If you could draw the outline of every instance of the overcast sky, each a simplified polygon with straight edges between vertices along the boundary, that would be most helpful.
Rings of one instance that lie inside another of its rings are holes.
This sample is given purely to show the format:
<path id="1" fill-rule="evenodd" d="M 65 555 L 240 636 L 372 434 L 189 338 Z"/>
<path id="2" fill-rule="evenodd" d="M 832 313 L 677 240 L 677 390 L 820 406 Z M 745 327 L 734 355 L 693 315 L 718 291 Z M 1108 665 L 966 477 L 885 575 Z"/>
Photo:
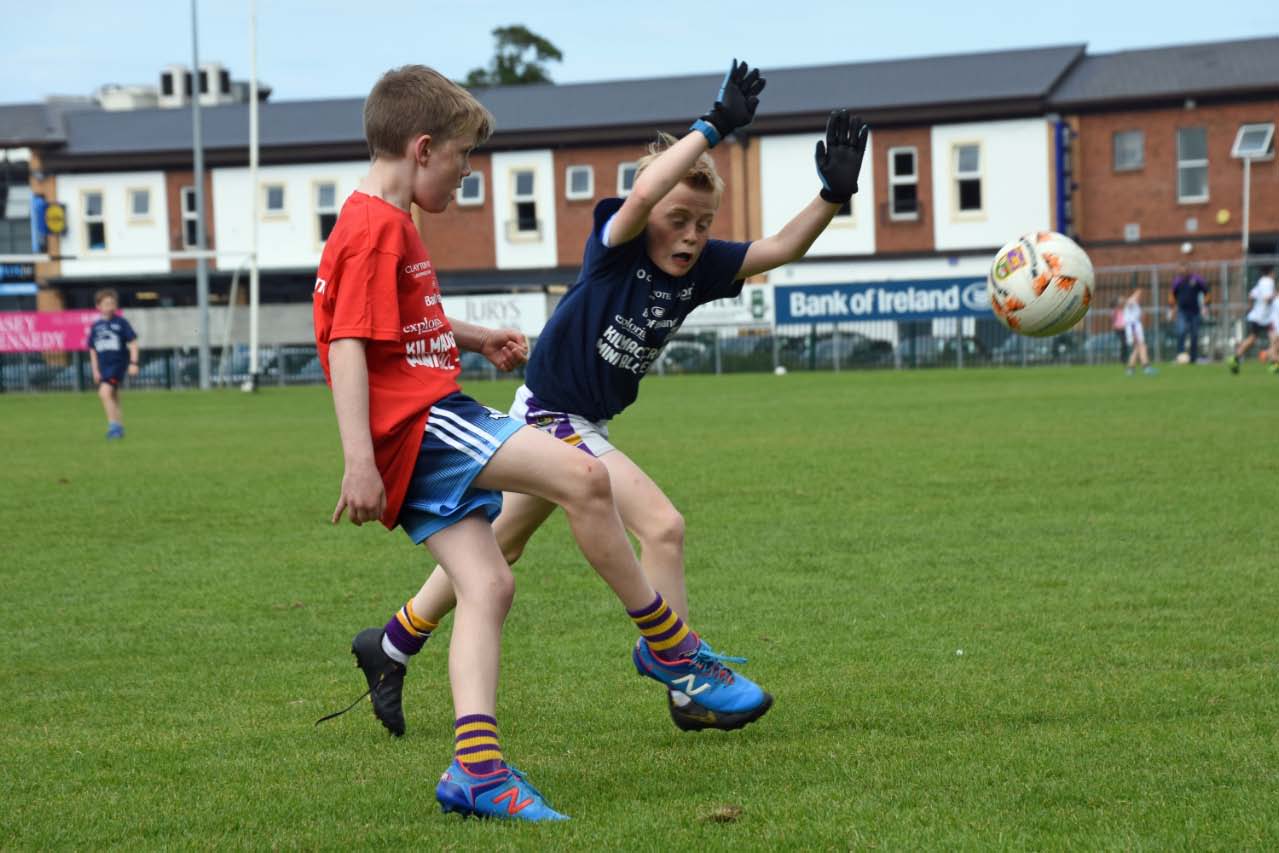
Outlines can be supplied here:
<path id="1" fill-rule="evenodd" d="M 720 71 L 735 56 L 768 68 L 1086 42 L 1093 53 L 1138 47 L 1279 35 L 1279 0 L 1058 0 L 1054 2 L 942 2 L 938 0 L 742 0 L 730 3 L 701 0 L 631 2 L 538 0 L 454 0 L 446 3 L 417 0 L 257 0 L 259 79 L 273 87 L 273 101 L 364 95 L 382 70 L 411 62 L 429 64 L 455 79 L 490 59 L 493 27 L 521 23 L 559 46 L 565 61 L 549 66 L 557 83 Z M 5 33 L 0 53 L 0 103 L 33 102 L 50 95 L 89 95 L 102 83 L 155 84 L 162 65 L 191 62 L 190 0 L 130 0 L 114 5 L 95 0 L 0 0 Z M 248 0 L 199 0 L 200 58 L 225 63 L 236 80 L 248 78 Z"/>

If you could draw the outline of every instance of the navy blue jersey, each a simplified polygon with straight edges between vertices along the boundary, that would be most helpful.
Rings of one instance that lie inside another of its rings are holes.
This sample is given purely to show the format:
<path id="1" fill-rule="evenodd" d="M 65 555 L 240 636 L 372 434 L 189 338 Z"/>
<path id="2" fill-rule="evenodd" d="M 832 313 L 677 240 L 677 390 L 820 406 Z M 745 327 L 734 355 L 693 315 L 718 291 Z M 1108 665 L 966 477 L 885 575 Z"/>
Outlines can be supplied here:
<path id="1" fill-rule="evenodd" d="M 1191 274 L 1176 277 L 1173 282 L 1173 293 L 1179 310 L 1188 315 L 1198 315 L 1200 311 L 1201 298 L 1207 294 L 1207 286 L 1203 279 L 1197 275 Z"/>
<path id="2" fill-rule="evenodd" d="M 130 324 L 123 317 L 115 316 L 108 320 L 99 319 L 93 323 L 88 335 L 87 346 L 97 353 L 99 369 L 103 375 L 123 371 L 129 362 L 126 344 L 136 339 L 136 335 Z"/>
<path id="3" fill-rule="evenodd" d="M 637 399 L 639 382 L 659 354 L 668 337 L 676 332 L 693 307 L 718 299 L 736 296 L 741 291 L 742 281 L 736 278 L 750 244 L 710 239 L 695 263 L 683 277 L 672 277 L 660 270 L 647 255 L 645 233 L 620 246 L 607 247 L 600 238 L 606 221 L 623 205 L 620 198 L 608 198 L 597 204 L 578 280 L 566 293 L 541 333 L 526 369 L 526 384 L 541 405 L 596 421 L 611 418 Z"/>

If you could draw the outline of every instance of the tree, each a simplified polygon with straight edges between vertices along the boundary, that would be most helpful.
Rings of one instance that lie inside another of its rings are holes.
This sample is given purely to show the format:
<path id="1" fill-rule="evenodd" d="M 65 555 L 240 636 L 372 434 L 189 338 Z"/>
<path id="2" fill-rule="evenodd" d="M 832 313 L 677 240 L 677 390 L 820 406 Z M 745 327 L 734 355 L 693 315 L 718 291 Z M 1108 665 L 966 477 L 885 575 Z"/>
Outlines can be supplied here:
<path id="1" fill-rule="evenodd" d="M 495 42 L 495 54 L 487 68 L 473 68 L 462 83 L 469 88 L 505 85 L 521 85 L 553 82 L 544 65 L 551 61 L 562 62 L 562 53 L 551 42 L 519 24 L 495 28 L 492 32 Z"/>

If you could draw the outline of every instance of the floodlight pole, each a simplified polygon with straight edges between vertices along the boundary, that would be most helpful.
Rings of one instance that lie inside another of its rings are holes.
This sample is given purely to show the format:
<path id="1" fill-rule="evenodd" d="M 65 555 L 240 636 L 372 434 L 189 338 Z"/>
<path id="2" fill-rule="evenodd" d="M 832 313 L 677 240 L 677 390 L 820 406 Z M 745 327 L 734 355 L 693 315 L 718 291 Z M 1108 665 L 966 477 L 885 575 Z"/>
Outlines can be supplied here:
<path id="1" fill-rule="evenodd" d="M 256 0 L 249 0 L 249 37 L 250 59 L 249 94 L 249 181 L 251 198 L 250 211 L 251 218 L 250 235 L 249 323 L 250 351 L 249 377 L 245 391 L 256 391 L 260 370 L 259 351 L 259 323 L 260 279 L 258 257 L 259 235 L 259 198 L 258 179 L 259 157 L 259 115 L 256 43 Z"/>
<path id="2" fill-rule="evenodd" d="M 199 347 L 198 352 L 199 386 L 202 391 L 211 388 L 210 369 L 209 286 L 207 260 L 204 254 L 207 247 L 205 233 L 204 171 L 200 98 L 200 89 L 197 17 L 197 0 L 191 0 L 192 48 L 192 100 L 194 189 L 196 208 L 196 247 L 199 252 L 196 270 L 197 299 L 199 310 Z"/>

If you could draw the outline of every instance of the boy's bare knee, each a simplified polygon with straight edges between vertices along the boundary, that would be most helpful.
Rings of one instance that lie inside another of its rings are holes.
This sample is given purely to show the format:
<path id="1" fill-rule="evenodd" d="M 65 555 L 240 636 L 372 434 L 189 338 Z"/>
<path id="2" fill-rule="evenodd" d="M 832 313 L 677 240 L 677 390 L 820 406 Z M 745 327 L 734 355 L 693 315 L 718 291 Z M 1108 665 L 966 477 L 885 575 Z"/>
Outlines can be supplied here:
<path id="1" fill-rule="evenodd" d="M 568 509 L 586 509 L 602 504 L 611 505 L 613 498 L 610 478 L 606 467 L 595 458 L 587 458 L 575 467 L 564 506 Z"/>
<path id="2" fill-rule="evenodd" d="M 507 566 L 503 565 L 501 569 L 488 572 L 481 577 L 468 578 L 462 583 L 455 585 L 455 590 L 459 604 L 464 601 L 473 606 L 478 606 L 503 614 L 507 612 L 513 602 L 515 590 L 515 582 L 513 574 Z"/>
<path id="3" fill-rule="evenodd" d="M 682 549 L 685 537 L 685 520 L 681 513 L 672 506 L 667 511 L 663 512 L 654 524 L 650 535 L 653 539 L 653 543 L 670 548 L 678 548 Z"/>

